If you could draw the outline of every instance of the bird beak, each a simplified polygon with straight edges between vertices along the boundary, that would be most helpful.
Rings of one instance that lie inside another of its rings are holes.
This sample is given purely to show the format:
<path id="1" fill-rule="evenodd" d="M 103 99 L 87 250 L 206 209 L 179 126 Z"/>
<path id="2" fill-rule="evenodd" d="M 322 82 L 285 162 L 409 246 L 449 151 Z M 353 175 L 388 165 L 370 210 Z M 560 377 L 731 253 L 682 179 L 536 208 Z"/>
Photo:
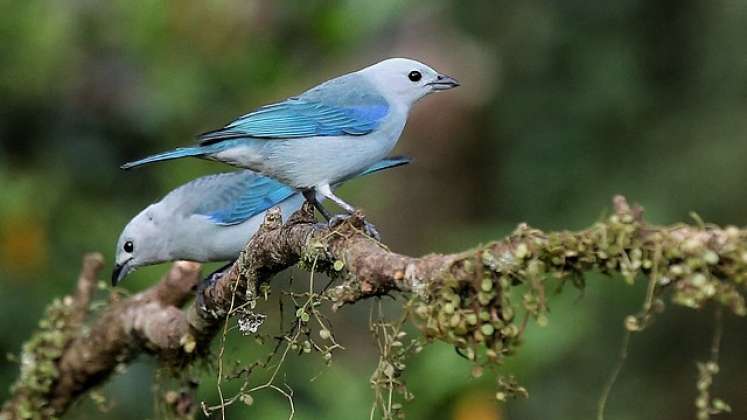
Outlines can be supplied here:
<path id="1" fill-rule="evenodd" d="M 434 91 L 442 91 L 450 89 L 456 87 L 460 86 L 460 83 L 455 79 L 449 76 L 443 74 L 439 74 L 436 79 L 436 80 L 427 84 L 429 86 L 431 86 Z"/>
<path id="2" fill-rule="evenodd" d="M 132 271 L 132 265 L 131 263 L 132 259 L 130 259 L 121 264 L 116 264 L 112 273 L 112 279 L 111 277 L 112 286 L 115 287 Z"/>

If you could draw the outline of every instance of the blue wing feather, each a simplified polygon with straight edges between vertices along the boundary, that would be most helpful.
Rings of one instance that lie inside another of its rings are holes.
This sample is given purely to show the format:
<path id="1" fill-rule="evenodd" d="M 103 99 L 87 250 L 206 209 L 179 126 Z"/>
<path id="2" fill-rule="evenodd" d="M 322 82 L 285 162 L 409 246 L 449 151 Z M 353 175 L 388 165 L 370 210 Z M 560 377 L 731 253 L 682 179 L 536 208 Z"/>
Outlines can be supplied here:
<path id="1" fill-rule="evenodd" d="M 388 102 L 380 95 L 361 77 L 351 74 L 332 80 L 306 92 L 300 96 L 290 98 L 282 102 L 262 107 L 237 119 L 220 129 L 203 134 L 199 139 L 202 146 L 228 139 L 247 137 L 271 139 L 285 139 L 317 136 L 364 135 L 376 129 L 389 112 Z"/>
<path id="2" fill-rule="evenodd" d="M 294 189 L 282 183 L 267 177 L 263 177 L 250 173 L 239 182 L 224 192 L 220 198 L 211 202 L 206 202 L 204 206 L 195 212 L 205 216 L 216 225 L 233 225 L 241 223 L 258 214 L 280 203 L 295 193 Z"/>
<path id="3" fill-rule="evenodd" d="M 293 188 L 273 179 L 265 177 L 248 170 L 211 175 L 198 178 L 172 191 L 161 200 L 171 213 L 188 216 L 195 215 L 204 217 L 209 221 L 217 225 L 233 225 L 241 223 L 254 216 L 280 203 L 297 192 Z"/>

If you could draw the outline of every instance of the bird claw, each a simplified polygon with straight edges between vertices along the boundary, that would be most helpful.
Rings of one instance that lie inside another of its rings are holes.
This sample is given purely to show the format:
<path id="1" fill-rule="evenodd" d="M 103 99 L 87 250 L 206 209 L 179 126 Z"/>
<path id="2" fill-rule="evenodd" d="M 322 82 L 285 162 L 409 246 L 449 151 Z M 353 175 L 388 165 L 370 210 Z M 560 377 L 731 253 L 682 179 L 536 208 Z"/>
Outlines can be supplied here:
<path id="1" fill-rule="evenodd" d="M 330 218 L 328 224 L 331 229 L 349 220 L 353 226 L 361 228 L 365 234 L 379 242 L 381 241 L 381 236 L 376 227 L 372 224 L 366 221 L 361 214 L 356 213 L 351 215 L 343 214 L 336 215 Z"/>
<path id="2" fill-rule="evenodd" d="M 229 272 L 234 262 L 232 262 L 215 271 L 206 277 L 198 284 L 196 292 L 196 301 L 197 307 L 201 310 L 207 310 L 207 306 L 204 300 L 204 290 L 214 285 L 218 280 Z"/>

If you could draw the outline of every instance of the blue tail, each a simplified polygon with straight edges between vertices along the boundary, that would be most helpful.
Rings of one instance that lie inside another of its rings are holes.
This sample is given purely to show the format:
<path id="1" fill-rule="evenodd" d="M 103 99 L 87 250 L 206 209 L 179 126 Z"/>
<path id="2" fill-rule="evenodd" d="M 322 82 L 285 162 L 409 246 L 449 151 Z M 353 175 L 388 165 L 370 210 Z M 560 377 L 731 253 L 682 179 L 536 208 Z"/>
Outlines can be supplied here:
<path id="1" fill-rule="evenodd" d="M 412 159 L 406 156 L 392 156 L 384 159 L 376 163 L 365 170 L 359 176 L 368 175 L 380 171 L 400 166 L 406 165 L 411 163 Z"/>
<path id="2" fill-rule="evenodd" d="M 186 148 L 178 148 L 174 150 L 157 154 L 135 161 L 126 163 L 120 166 L 121 169 L 127 170 L 136 167 L 155 162 L 176 159 L 193 156 L 201 156 L 205 154 L 206 150 L 200 147 L 188 147 Z"/>

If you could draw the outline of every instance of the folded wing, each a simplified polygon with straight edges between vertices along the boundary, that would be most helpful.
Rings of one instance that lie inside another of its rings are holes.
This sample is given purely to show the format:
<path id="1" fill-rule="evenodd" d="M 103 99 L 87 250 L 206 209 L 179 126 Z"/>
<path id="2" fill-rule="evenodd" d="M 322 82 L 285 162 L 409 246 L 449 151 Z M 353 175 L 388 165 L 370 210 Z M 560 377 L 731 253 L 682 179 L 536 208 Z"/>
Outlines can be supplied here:
<path id="1" fill-rule="evenodd" d="M 367 83 L 358 76 L 348 75 L 323 84 L 297 97 L 290 98 L 282 102 L 262 107 L 237 119 L 220 129 L 205 133 L 199 137 L 200 145 L 207 145 L 229 139 L 244 138 L 284 139 L 321 136 L 336 136 L 347 135 L 356 136 L 368 134 L 377 128 L 389 112 L 389 103 Z"/>

